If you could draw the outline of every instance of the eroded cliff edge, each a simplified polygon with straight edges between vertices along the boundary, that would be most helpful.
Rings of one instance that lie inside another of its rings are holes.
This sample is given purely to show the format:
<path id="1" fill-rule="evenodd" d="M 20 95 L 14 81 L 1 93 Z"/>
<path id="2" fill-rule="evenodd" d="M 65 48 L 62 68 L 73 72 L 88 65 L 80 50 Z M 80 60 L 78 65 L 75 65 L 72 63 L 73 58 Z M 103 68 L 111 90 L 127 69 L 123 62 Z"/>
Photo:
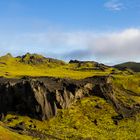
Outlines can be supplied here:
<path id="1" fill-rule="evenodd" d="M 50 118 L 56 115 L 58 109 L 62 109 L 67 108 L 72 104 L 78 100 L 85 97 L 90 96 L 97 96 L 103 98 L 108 102 L 113 105 L 113 106 L 118 113 L 123 117 L 128 117 L 140 111 L 140 104 L 134 101 L 131 105 L 127 104 L 125 104 L 122 100 L 117 97 L 118 93 L 123 93 L 124 95 L 126 91 L 122 89 L 115 87 L 112 83 L 113 78 L 110 76 L 96 76 L 92 77 L 81 80 L 64 79 L 48 77 L 28 77 L 20 79 L 12 79 L 0 78 L 0 110 L 1 118 L 2 118 L 8 113 L 14 113 L 22 115 L 26 115 L 36 119 L 45 120 Z"/>

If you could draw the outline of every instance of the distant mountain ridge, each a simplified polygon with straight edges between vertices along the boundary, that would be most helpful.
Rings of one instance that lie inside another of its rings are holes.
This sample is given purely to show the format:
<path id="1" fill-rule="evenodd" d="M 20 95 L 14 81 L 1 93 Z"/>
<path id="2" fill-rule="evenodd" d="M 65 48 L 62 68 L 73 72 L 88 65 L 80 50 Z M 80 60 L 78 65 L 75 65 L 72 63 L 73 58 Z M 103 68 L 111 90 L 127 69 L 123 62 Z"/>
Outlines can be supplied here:
<path id="1" fill-rule="evenodd" d="M 133 70 L 135 72 L 140 72 L 140 63 L 136 62 L 127 62 L 119 64 L 118 64 L 114 66 L 116 68 L 120 70 L 124 70 L 129 69 Z"/>

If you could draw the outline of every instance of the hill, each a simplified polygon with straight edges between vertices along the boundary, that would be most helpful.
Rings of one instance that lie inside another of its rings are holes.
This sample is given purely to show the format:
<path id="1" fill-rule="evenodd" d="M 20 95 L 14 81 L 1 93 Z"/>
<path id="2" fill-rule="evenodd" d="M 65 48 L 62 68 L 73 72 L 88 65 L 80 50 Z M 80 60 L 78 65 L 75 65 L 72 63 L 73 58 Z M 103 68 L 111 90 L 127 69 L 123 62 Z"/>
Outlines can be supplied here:
<path id="1" fill-rule="evenodd" d="M 127 68 L 118 70 L 117 68 L 107 66 L 103 64 L 93 61 L 87 61 L 71 60 L 68 63 L 63 61 L 51 58 L 47 58 L 38 54 L 30 54 L 28 53 L 22 56 L 14 57 L 10 54 L 0 57 L 0 132 L 0 139 L 5 140 L 10 140 L 21 139 L 26 140 L 30 139 L 39 140 L 88 140 L 99 140 L 117 139 L 121 140 L 140 139 L 140 73 L 135 73 Z"/>
<path id="2" fill-rule="evenodd" d="M 111 72 L 112 68 L 106 66 L 102 64 L 96 63 L 98 62 L 86 61 L 83 62 L 79 61 L 71 61 L 68 63 L 61 60 L 59 60 L 51 58 L 47 58 L 41 55 L 37 54 L 32 54 L 28 53 L 22 56 L 14 57 L 10 54 L 0 57 L 0 76 L 3 76 L 9 78 L 20 78 L 24 76 L 49 76 L 58 77 L 65 78 L 63 77 L 78 79 L 84 78 L 95 75 L 103 75 Z"/>
<path id="3" fill-rule="evenodd" d="M 120 64 L 114 66 L 114 67 L 119 69 L 120 70 L 130 69 L 134 71 L 135 72 L 140 72 L 140 63 L 132 62 L 128 62 Z"/>
<path id="4" fill-rule="evenodd" d="M 45 58 L 44 56 L 37 54 L 32 54 L 28 53 L 22 56 L 18 56 L 17 58 L 19 58 L 19 62 L 22 62 L 28 64 L 35 64 L 33 65 L 40 64 L 48 64 L 48 67 L 50 63 L 53 64 L 59 65 L 63 65 L 66 63 L 63 61 L 51 58 Z"/>
<path id="5" fill-rule="evenodd" d="M 13 134 L 16 138 L 21 137 L 26 140 L 28 135 L 28 139 L 41 139 L 45 140 L 52 139 L 68 139 L 72 140 L 83 139 L 110 139 L 110 137 L 113 139 L 127 139 L 125 140 L 134 139 L 140 139 L 140 133 L 139 131 L 140 127 L 139 123 L 140 119 L 140 93 L 139 95 L 140 89 L 139 85 L 140 81 L 139 76 L 133 75 L 127 76 L 97 76 L 88 78 L 81 80 L 63 79 L 59 78 L 47 77 L 29 77 L 22 79 L 14 79 L 0 78 L 0 98 L 1 102 L 0 103 L 1 121 L 4 122 L 0 125 L 0 129 L 4 131 L 9 133 L 7 138 L 12 140 Z M 2 137 L 6 136 L 2 134 Z"/>

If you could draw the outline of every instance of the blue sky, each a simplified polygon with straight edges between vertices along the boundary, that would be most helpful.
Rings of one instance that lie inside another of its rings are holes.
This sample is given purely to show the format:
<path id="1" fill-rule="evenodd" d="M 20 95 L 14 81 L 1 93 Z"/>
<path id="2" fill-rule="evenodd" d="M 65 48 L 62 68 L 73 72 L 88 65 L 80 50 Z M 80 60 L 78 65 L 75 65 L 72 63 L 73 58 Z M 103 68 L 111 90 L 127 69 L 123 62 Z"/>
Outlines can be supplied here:
<path id="1" fill-rule="evenodd" d="M 0 3 L 0 56 L 8 52 L 12 53 L 14 55 L 21 55 L 27 52 L 36 53 L 40 53 L 48 57 L 53 57 L 66 60 L 72 59 L 91 60 L 99 61 L 108 64 L 112 64 L 127 61 L 140 61 L 139 53 L 140 51 L 140 17 L 140 0 L 1 0 Z"/>

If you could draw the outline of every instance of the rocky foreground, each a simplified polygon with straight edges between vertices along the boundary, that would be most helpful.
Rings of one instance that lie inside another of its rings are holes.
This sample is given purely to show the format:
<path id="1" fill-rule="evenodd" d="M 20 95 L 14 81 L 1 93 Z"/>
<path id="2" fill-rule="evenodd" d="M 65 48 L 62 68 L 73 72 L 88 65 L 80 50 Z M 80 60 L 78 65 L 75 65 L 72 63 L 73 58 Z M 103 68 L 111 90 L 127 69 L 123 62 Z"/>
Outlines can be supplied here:
<path id="1" fill-rule="evenodd" d="M 127 94 L 128 91 L 115 87 L 112 83 L 113 77 L 109 76 L 94 76 L 96 77 L 92 77 L 81 80 L 64 79 L 48 77 L 25 77 L 21 79 L 8 79 L 1 77 L 0 80 L 0 108 L 1 120 L 9 113 L 14 113 L 16 114 L 29 116 L 29 117 L 41 120 L 46 120 L 56 115 L 58 109 L 64 109 L 69 107 L 69 106 L 77 101 L 82 98 L 92 96 L 97 96 L 103 98 L 109 102 L 115 108 L 116 112 L 120 114 L 121 118 L 125 117 L 129 117 L 136 113 L 140 111 L 140 104 L 136 102 L 131 103 L 131 105 L 123 103 L 118 97 L 117 98 L 118 93 L 124 92 L 122 93 Z"/>

